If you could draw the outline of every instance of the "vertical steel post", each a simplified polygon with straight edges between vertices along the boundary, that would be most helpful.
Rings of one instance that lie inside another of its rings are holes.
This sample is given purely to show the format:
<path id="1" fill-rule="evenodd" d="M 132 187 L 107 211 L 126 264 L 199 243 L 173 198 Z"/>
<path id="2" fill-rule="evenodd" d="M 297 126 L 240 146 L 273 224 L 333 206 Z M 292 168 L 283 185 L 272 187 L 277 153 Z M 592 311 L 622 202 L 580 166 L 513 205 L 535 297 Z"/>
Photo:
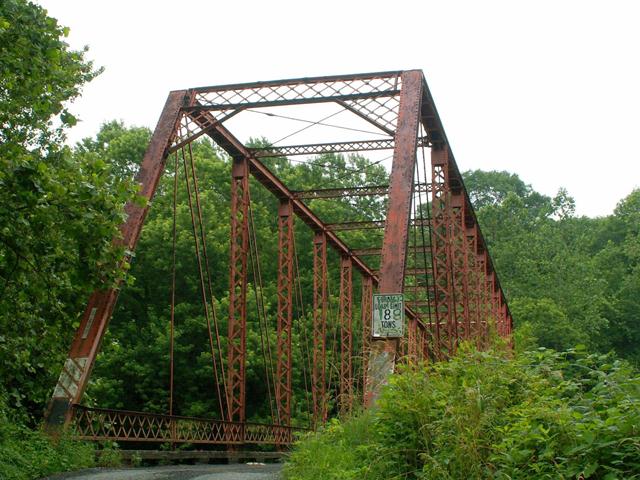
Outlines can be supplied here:
<path id="1" fill-rule="evenodd" d="M 470 288 L 470 283 L 472 271 L 469 257 L 470 257 L 469 241 L 467 236 L 466 219 L 467 211 L 466 213 L 467 204 L 463 189 L 460 193 L 461 200 L 459 224 L 457 226 L 459 229 L 459 237 L 458 244 L 460 245 L 459 258 L 457 262 L 459 269 L 458 289 L 462 295 L 462 301 L 457 301 L 460 309 L 458 316 L 459 321 L 462 328 L 462 336 L 459 332 L 459 339 L 468 340 L 471 336 L 472 301 L 471 300 L 472 292 Z"/>
<path id="2" fill-rule="evenodd" d="M 447 353 L 452 354 L 453 336 L 453 330 L 452 326 L 455 320 L 454 286 L 452 276 L 453 268 L 451 254 L 452 233 L 451 228 L 452 220 L 449 181 L 449 161 L 448 150 L 445 145 L 438 148 L 434 146 L 431 152 L 432 178 L 432 250 L 434 269 L 434 281 L 436 318 L 439 328 L 440 344 L 437 349 L 442 353 L 442 347 L 446 346 Z M 444 333 L 442 329 L 443 324 L 446 328 Z"/>
<path id="3" fill-rule="evenodd" d="M 489 257 L 488 252 L 485 251 L 485 272 L 486 290 L 485 295 L 486 307 L 485 325 L 484 323 L 485 340 L 489 341 L 488 340 L 489 336 L 490 326 L 493 321 L 494 314 L 493 305 L 494 302 L 493 297 L 493 289 L 492 276 L 490 271 L 489 262 Z"/>
<path id="4" fill-rule="evenodd" d="M 467 312 L 466 303 L 465 278 L 466 273 L 465 268 L 465 258 L 464 251 L 466 247 L 465 243 L 464 228 L 464 195 L 460 189 L 451 189 L 451 194 L 449 198 L 450 202 L 450 225 L 451 239 L 449 253 L 451 257 L 450 261 L 453 292 L 453 315 L 451 328 L 453 336 L 453 341 L 452 345 L 454 353 L 461 338 L 464 338 L 464 329 L 466 322 L 466 316 Z"/>
<path id="5" fill-rule="evenodd" d="M 294 252 L 294 216 L 291 201 L 285 200 L 280 203 L 278 223 L 278 260 L 277 283 L 277 356 L 275 387 L 276 404 L 280 424 L 289 426 L 291 418 L 292 376 L 292 337 L 293 315 L 293 291 L 294 275 L 293 270 L 294 260 L 293 256 Z"/>
<path id="6" fill-rule="evenodd" d="M 362 323 L 362 354 L 363 394 L 367 384 L 367 379 L 368 361 L 370 352 L 371 334 L 372 312 L 373 281 L 372 277 L 363 274 L 362 279 L 361 317 Z"/>
<path id="7" fill-rule="evenodd" d="M 487 310 L 487 282 L 486 271 L 485 256 L 483 252 L 482 254 L 476 254 L 476 259 L 478 274 L 478 288 L 479 292 L 478 307 L 478 324 L 476 330 L 477 342 L 480 347 L 485 337 L 485 329 L 487 318 L 489 314 Z"/>
<path id="8" fill-rule="evenodd" d="M 249 200 L 248 162 L 247 158 L 234 158 L 232 168 L 231 197 L 230 268 L 230 278 L 228 336 L 227 400 L 229 421 L 245 422 L 245 377 L 246 343 L 247 258 L 249 254 L 249 227 L 248 222 Z"/>
<path id="9" fill-rule="evenodd" d="M 429 343 L 430 333 L 430 324 L 425 324 L 421 330 L 421 341 L 420 345 L 421 357 L 421 361 L 428 362 L 430 358 Z"/>
<path id="10" fill-rule="evenodd" d="M 419 324 L 417 329 L 416 344 L 416 362 L 423 362 L 425 359 L 425 328 L 423 324 Z"/>
<path id="11" fill-rule="evenodd" d="M 399 104 L 399 111 L 395 137 L 394 153 L 389 190 L 389 197 L 382 249 L 379 289 L 380 293 L 386 294 L 403 293 L 404 285 L 408 233 L 413 193 L 413 185 L 415 170 L 417 138 L 422 98 L 423 76 L 421 71 L 412 70 L 403 72 L 401 78 L 402 83 Z M 372 404 L 380 388 L 386 381 L 387 376 L 394 370 L 398 340 L 392 339 L 372 341 L 368 380 L 366 387 L 365 404 Z"/>
<path id="12" fill-rule="evenodd" d="M 500 323 L 500 295 L 499 290 L 497 284 L 497 279 L 494 271 L 492 271 L 491 276 L 492 307 L 495 332 L 499 333 Z"/>
<path id="13" fill-rule="evenodd" d="M 415 364 L 417 361 L 417 347 L 418 341 L 417 336 L 418 324 L 416 318 L 411 318 L 408 320 L 407 337 L 407 349 L 406 353 L 407 357 L 408 364 Z"/>
<path id="14" fill-rule="evenodd" d="M 339 306 L 341 351 L 340 374 L 340 400 L 339 405 L 341 413 L 347 413 L 351 411 L 353 399 L 352 349 L 352 260 L 344 255 L 341 259 L 340 270 L 340 299 Z"/>
<path id="15" fill-rule="evenodd" d="M 479 302 L 480 304 L 480 273 L 477 262 L 477 227 L 475 226 L 466 228 L 466 240 L 467 250 L 465 251 L 468 271 L 467 289 L 468 295 L 468 300 L 467 304 L 469 309 L 468 330 L 468 338 L 474 338 L 478 336 L 478 328 L 480 317 Z"/>
<path id="16" fill-rule="evenodd" d="M 317 233 L 314 238 L 313 253 L 313 273 L 314 283 L 313 306 L 313 354 L 312 377 L 312 393 L 314 420 L 314 424 L 323 423 L 327 420 L 326 391 L 326 329 L 328 310 L 327 265 L 327 242 L 325 233 Z"/>
<path id="17" fill-rule="evenodd" d="M 71 406 L 81 401 L 103 337 L 117 300 L 119 290 L 117 286 L 104 290 L 96 290 L 90 297 L 45 415 L 45 424 L 51 429 L 67 424 L 71 418 Z M 173 91 L 168 97 L 142 162 L 136 180 L 140 187 L 140 195 L 147 200 L 152 200 L 164 169 L 168 149 L 172 142 L 180 119 L 180 111 L 185 99 L 186 91 Z M 115 244 L 123 246 L 128 255 L 134 251 L 148 210 L 149 203 L 142 207 L 139 202 L 129 202 L 125 208 L 127 218 L 120 228 L 122 238 L 113 239 Z"/>

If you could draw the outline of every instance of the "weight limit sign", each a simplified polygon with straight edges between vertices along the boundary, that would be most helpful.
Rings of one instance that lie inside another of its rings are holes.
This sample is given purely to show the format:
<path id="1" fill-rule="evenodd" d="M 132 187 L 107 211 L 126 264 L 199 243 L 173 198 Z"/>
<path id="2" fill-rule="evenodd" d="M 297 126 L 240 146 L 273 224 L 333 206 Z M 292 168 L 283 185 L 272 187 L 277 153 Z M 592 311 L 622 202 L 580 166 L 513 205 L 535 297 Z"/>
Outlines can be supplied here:
<path id="1" fill-rule="evenodd" d="M 402 294 L 374 294 L 372 306 L 373 313 L 372 332 L 373 337 L 378 338 L 393 338 L 402 337 L 404 333 L 404 299 Z"/>

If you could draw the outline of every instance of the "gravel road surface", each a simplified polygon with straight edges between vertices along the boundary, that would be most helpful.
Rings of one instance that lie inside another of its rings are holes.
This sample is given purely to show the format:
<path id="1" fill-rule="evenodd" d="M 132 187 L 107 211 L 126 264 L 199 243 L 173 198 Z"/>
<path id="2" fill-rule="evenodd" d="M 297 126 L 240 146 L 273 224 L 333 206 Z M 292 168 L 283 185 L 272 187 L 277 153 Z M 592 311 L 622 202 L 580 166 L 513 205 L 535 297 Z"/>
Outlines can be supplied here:
<path id="1" fill-rule="evenodd" d="M 53 476 L 46 478 L 52 480 L 279 480 L 282 464 L 235 464 L 233 465 L 189 465 L 136 468 L 104 469 L 92 469 L 79 472 Z"/>

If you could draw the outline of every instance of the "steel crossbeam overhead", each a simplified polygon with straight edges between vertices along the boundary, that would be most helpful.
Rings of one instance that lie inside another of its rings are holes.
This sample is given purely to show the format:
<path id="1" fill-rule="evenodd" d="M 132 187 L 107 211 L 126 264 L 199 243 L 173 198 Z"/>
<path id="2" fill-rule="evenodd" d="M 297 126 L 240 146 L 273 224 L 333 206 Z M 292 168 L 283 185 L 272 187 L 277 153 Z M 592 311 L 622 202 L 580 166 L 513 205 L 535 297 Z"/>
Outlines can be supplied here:
<path id="1" fill-rule="evenodd" d="M 372 247 L 368 248 L 363 248 L 353 249 L 353 254 L 359 257 L 366 256 L 382 256 L 383 252 L 383 249 L 378 247 Z M 429 254 L 430 250 L 430 245 L 424 246 L 406 246 L 406 253 L 414 255 L 419 254 Z"/>
<path id="2" fill-rule="evenodd" d="M 229 111 L 241 109 L 316 103 L 339 102 L 381 128 L 384 133 L 391 134 L 395 128 L 399 103 L 398 95 L 401 89 L 401 72 L 384 72 L 373 74 L 346 76 L 322 77 L 310 79 L 300 79 L 198 88 L 191 91 L 193 96 L 191 104 L 185 107 L 185 111 L 194 112 L 202 111 L 219 112 L 224 116 Z"/>
<path id="3" fill-rule="evenodd" d="M 332 188 L 318 189 L 306 191 L 297 191 L 293 192 L 295 198 L 300 200 L 323 199 L 330 199 L 350 197 L 371 196 L 383 196 L 388 194 L 388 185 L 379 185 L 377 186 L 354 187 L 348 188 Z"/>
<path id="4" fill-rule="evenodd" d="M 384 196 L 388 194 L 388 185 L 378 185 L 376 186 L 371 186 L 344 188 L 330 188 L 301 191 L 295 191 L 294 196 L 298 199 L 304 200 L 319 199 L 329 199 L 368 196 Z M 431 191 L 431 184 L 414 184 L 413 189 L 414 193 L 427 193 Z"/>
<path id="5" fill-rule="evenodd" d="M 220 412 L 212 412 L 212 418 L 196 418 L 135 412 L 81 407 L 80 403 L 121 286 L 95 291 L 89 300 L 46 414 L 49 428 L 74 423 L 77 438 L 95 440 L 219 444 L 235 448 L 245 444 L 267 444 L 281 447 L 293 441 L 292 416 L 300 408 L 294 404 L 293 379 L 298 377 L 293 349 L 299 347 L 293 332 L 295 302 L 304 302 L 295 243 L 299 229 L 311 229 L 313 244 L 301 246 L 313 268 L 311 330 L 309 418 L 315 426 L 327 421 L 332 402 L 344 413 L 353 409 L 356 398 L 370 405 L 399 358 L 407 362 L 443 360 L 452 354 L 461 340 L 474 339 L 482 346 L 493 323 L 499 334 L 508 337 L 512 329 L 511 316 L 496 271 L 422 71 L 413 70 L 259 82 L 171 91 L 138 174 L 142 195 L 151 203 L 170 153 L 183 154 L 193 142 L 206 135 L 230 157 L 229 300 L 226 345 L 217 352 L 227 351 L 226 372 L 220 358 L 221 382 L 216 379 Z M 268 259 L 276 266 L 276 348 L 275 373 L 265 373 L 270 396 L 269 378 L 273 377 L 275 413 L 273 426 L 247 422 L 246 379 L 247 344 L 247 295 L 250 271 L 259 275 L 258 249 L 251 206 L 250 185 L 265 188 L 277 199 L 277 259 Z M 247 110 L 330 102 L 374 126 L 382 138 L 248 148 L 229 129 L 227 119 L 241 120 Z M 388 185 L 364 185 L 294 191 L 260 160 L 264 158 L 387 150 L 394 150 Z M 407 322 L 402 339 L 372 337 L 373 294 L 404 294 Z M 352 211 L 361 197 L 387 211 L 385 216 L 356 212 L 357 216 L 325 222 L 315 213 L 316 201 L 340 201 Z M 121 228 L 122 238 L 113 240 L 130 252 L 134 252 L 148 208 L 132 202 L 126 206 L 127 219 Z M 335 258 L 339 258 L 339 310 L 331 314 L 329 283 Z M 354 270 L 361 278 L 360 322 L 354 321 Z M 362 236 L 371 243 L 380 237 L 381 245 L 369 248 L 354 248 L 345 240 Z M 417 154 L 430 149 L 430 168 L 416 166 Z M 208 298 L 201 269 L 200 274 L 205 315 L 209 322 Z M 195 171 L 192 167 L 197 213 L 201 215 Z M 379 256 L 379 267 L 376 271 L 367 263 Z M 337 384 L 332 384 L 332 372 L 339 375 Z M 330 340 L 334 327 L 339 339 Z M 205 233 L 200 226 L 204 254 Z M 209 325 L 212 356 L 214 349 Z"/>
<path id="6" fill-rule="evenodd" d="M 394 138 L 389 138 L 380 140 L 368 140 L 345 142 L 310 144 L 283 146 L 278 147 L 274 146 L 261 148 L 251 148 L 250 150 L 256 158 L 284 157 L 302 155 L 314 155 L 332 153 L 345 153 L 394 149 Z M 420 138 L 418 141 L 418 146 L 428 146 L 427 140 Z"/>
<path id="7" fill-rule="evenodd" d="M 348 231 L 357 230 L 380 229 L 385 227 L 385 220 L 374 220 L 372 221 L 358 221 L 350 222 L 330 223 L 326 224 L 328 228 L 333 231 Z M 430 224 L 425 220 L 415 220 L 415 219 L 410 222 L 411 227 L 427 226 Z"/>
<path id="8" fill-rule="evenodd" d="M 356 221 L 352 222 L 328 223 L 326 227 L 335 232 L 338 231 L 369 230 L 370 229 L 380 229 L 384 228 L 385 220 L 377 220 L 375 221 Z"/>

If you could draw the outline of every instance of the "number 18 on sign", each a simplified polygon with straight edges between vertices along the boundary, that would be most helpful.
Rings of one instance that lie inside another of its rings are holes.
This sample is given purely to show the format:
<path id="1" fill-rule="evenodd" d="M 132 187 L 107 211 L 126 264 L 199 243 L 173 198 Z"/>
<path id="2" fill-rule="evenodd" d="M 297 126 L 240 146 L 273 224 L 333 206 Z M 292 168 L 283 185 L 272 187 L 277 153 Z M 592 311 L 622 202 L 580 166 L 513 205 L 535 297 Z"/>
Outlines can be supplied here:
<path id="1" fill-rule="evenodd" d="M 404 299 L 402 294 L 374 294 L 372 306 L 373 314 L 372 336 L 378 338 L 391 338 L 402 337 L 404 332 Z"/>

